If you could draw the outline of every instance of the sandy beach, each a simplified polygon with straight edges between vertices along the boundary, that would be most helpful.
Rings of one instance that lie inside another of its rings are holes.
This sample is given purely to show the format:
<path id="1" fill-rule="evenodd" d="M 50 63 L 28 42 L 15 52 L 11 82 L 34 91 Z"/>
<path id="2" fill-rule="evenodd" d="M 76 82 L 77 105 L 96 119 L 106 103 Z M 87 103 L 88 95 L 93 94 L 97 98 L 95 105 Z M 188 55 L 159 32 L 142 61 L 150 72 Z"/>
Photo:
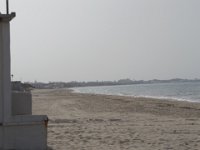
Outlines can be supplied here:
<path id="1" fill-rule="evenodd" d="M 72 91 L 64 89 L 57 89 L 53 90 L 32 90 L 33 100 L 33 114 L 47 114 L 49 118 L 48 133 L 48 145 L 49 149 L 62 150 L 200 150 L 200 104 L 187 102 L 141 98 L 88 94 L 73 93 Z"/>

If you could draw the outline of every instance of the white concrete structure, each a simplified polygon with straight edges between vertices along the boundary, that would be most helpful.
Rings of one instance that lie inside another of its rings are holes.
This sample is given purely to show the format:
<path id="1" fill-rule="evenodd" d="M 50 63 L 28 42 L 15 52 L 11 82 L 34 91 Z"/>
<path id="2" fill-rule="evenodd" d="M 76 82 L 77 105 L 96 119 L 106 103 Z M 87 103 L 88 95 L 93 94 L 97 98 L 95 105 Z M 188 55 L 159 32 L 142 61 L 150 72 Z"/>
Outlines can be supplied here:
<path id="1" fill-rule="evenodd" d="M 10 76 L 11 78 L 10 69 L 10 21 L 15 17 L 15 13 L 10 14 L 0 14 L 0 149 L 18 149 L 27 150 L 31 149 L 35 150 L 46 149 L 47 147 L 47 116 L 37 116 L 32 115 L 31 93 L 17 92 L 11 92 L 11 81 Z"/>
<path id="2" fill-rule="evenodd" d="M 32 115 L 32 96 L 30 92 L 24 92 L 16 91 L 12 91 L 12 115 Z"/>

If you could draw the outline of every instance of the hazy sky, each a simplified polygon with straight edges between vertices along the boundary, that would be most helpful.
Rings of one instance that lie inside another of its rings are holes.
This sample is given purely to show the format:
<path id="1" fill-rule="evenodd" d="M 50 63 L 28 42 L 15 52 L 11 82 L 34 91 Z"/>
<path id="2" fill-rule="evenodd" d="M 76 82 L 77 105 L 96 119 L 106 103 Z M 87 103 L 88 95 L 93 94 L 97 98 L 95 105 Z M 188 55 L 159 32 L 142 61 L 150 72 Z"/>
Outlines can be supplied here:
<path id="1" fill-rule="evenodd" d="M 200 0 L 58 0 L 10 0 L 10 11 L 15 11 L 17 16 L 11 23 L 11 40 L 12 74 L 14 74 L 14 80 L 31 81 L 69 81 L 76 80 L 80 81 L 103 80 L 117 80 L 123 78 L 127 78 L 139 80 L 158 79 L 183 78 L 200 78 Z M 1 0 L 0 7 L 1 12 L 5 12 L 5 1 Z"/>

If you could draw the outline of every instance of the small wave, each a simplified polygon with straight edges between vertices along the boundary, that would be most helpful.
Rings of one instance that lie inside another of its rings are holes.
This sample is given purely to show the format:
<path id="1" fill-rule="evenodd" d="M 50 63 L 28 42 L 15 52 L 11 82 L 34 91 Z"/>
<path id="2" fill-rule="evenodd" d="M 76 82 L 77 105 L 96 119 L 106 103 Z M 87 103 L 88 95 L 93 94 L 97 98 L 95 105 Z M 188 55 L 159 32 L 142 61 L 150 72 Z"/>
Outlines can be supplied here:
<path id="1" fill-rule="evenodd" d="M 75 88 L 68 88 L 72 90 L 72 93 L 81 93 L 81 91 L 79 89 Z"/>
<path id="2" fill-rule="evenodd" d="M 144 95 L 138 96 L 133 96 L 132 94 L 132 97 L 141 98 L 149 98 L 153 99 L 166 100 L 180 101 L 196 102 L 199 102 L 197 101 L 183 98 L 170 97 L 160 96 L 148 96 Z"/>

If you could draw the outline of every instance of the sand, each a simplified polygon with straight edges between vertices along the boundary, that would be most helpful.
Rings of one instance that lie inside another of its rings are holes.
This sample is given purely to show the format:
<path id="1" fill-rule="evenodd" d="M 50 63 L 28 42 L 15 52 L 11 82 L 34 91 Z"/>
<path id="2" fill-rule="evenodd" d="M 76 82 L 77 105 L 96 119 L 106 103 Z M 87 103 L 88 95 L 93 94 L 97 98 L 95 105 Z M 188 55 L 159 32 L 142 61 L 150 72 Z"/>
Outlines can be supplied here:
<path id="1" fill-rule="evenodd" d="M 62 150 L 200 150 L 200 103 L 194 103 L 184 102 L 178 101 L 162 100 L 116 96 L 112 96 L 89 94 L 85 94 L 73 93 L 69 90 L 63 89 L 57 89 L 53 90 L 32 90 L 33 98 L 33 114 L 47 114 L 50 120 L 48 127 L 48 145 L 49 149 Z"/>

